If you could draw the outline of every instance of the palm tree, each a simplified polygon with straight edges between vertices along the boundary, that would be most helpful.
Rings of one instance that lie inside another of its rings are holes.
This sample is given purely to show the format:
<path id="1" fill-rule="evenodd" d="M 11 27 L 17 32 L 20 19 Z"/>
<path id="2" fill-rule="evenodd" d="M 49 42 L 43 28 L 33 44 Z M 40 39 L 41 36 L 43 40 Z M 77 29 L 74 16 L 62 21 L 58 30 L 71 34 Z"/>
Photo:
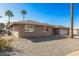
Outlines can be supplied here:
<path id="1" fill-rule="evenodd" d="M 10 18 L 14 16 L 12 12 L 9 10 L 7 10 L 5 14 L 5 16 L 8 16 L 9 21 L 7 22 L 10 22 Z"/>
<path id="2" fill-rule="evenodd" d="M 23 22 L 25 19 L 25 15 L 28 13 L 24 10 L 22 10 L 21 13 L 23 16 Z"/>
<path id="3" fill-rule="evenodd" d="M 71 3 L 70 6 L 70 37 L 73 38 L 73 3 Z"/>

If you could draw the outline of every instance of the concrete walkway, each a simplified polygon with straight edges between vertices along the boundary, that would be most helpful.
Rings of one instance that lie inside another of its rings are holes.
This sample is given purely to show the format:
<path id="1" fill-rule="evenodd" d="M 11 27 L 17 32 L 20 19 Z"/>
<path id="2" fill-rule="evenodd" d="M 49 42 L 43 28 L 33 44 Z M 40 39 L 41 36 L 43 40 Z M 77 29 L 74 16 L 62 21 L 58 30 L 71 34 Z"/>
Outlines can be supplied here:
<path id="1" fill-rule="evenodd" d="M 67 56 L 79 56 L 79 50 L 78 50 L 76 51 L 75 51 L 71 53 L 66 55 Z"/>

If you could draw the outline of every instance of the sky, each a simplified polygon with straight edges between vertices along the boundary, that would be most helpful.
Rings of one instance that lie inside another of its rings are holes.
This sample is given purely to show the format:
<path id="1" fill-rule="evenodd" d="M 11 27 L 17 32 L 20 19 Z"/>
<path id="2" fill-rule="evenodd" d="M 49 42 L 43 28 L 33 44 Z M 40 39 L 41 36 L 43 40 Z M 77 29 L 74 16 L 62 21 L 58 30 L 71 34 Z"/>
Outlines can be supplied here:
<path id="1" fill-rule="evenodd" d="M 22 21 L 22 17 L 21 10 L 26 10 L 27 12 L 26 17 L 25 15 L 25 20 L 32 20 L 44 23 L 52 24 L 53 25 L 59 25 L 69 27 L 70 25 L 70 4 L 68 3 L 11 3 L 13 4 L 9 3 L 10 4 L 6 3 L 8 4 L 3 3 L 5 4 L 1 3 L 3 4 L 0 3 L 0 16 L 3 16 L 0 18 L 0 22 L 4 22 L 4 23 L 8 22 L 8 18 L 9 17 L 5 16 L 5 12 L 8 10 L 12 11 L 12 12 L 14 15 L 15 16 L 11 18 L 12 23 L 14 21 Z M 79 20 L 79 4 L 75 3 L 77 4 L 74 4 L 74 28 L 79 28 L 79 24 L 78 26 Z"/>

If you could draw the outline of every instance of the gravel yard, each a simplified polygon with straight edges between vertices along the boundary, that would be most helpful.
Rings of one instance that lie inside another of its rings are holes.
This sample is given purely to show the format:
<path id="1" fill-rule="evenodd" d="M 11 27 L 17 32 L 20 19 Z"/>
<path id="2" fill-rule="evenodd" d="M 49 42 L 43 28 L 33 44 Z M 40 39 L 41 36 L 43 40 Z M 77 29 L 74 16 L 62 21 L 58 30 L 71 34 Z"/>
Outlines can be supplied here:
<path id="1" fill-rule="evenodd" d="M 13 51 L 9 52 L 0 53 L 0 55 L 11 55 L 11 56 L 63 56 L 72 52 L 74 52 L 74 51 L 79 50 L 79 39 L 71 39 L 71 38 L 60 38 L 60 39 L 56 39 L 55 41 L 52 37 L 51 35 L 50 37 L 32 38 L 31 39 L 35 39 L 35 40 L 34 40 L 35 42 L 31 41 L 30 38 L 26 38 L 25 40 L 24 38 L 15 38 L 15 37 L 12 37 L 14 40 L 12 44 L 14 48 L 13 48 Z M 36 42 L 37 40 L 36 39 L 43 40 L 42 42 L 40 41 L 40 42 Z M 50 38 L 51 40 L 47 40 L 48 39 Z M 44 39 L 48 41 L 45 41 L 43 40 Z M 11 37 L 8 37 L 8 38 L 11 38 Z M 6 39 L 7 37 L 5 37 Z M 53 40 L 52 40 L 53 39 Z M 36 41 L 35 41 L 36 40 Z"/>

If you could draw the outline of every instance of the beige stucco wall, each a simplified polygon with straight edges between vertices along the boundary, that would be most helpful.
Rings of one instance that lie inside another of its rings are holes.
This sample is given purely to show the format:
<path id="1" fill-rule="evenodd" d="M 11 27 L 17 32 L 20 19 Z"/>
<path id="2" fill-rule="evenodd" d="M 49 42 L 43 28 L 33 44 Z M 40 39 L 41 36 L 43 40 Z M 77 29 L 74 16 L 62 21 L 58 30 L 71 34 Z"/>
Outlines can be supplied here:
<path id="1" fill-rule="evenodd" d="M 39 26 L 35 26 L 35 28 L 34 32 L 41 32 L 46 29 L 44 28 L 46 27 Z"/>
<path id="2" fill-rule="evenodd" d="M 59 34 L 62 35 L 66 35 L 64 34 L 68 35 L 68 29 L 59 29 Z"/>
<path id="3" fill-rule="evenodd" d="M 35 26 L 35 28 L 34 32 L 25 32 L 23 29 L 23 32 L 19 32 L 19 36 L 22 37 L 37 37 L 44 36 L 48 36 L 52 34 L 52 29 L 50 28 L 49 27 L 47 32 L 43 32 L 42 29 L 46 28 L 44 27 Z"/>
<path id="4" fill-rule="evenodd" d="M 20 37 L 37 37 L 44 36 L 48 36 L 52 34 L 53 34 L 52 29 L 53 28 L 47 27 L 48 29 L 48 31 L 44 32 L 42 31 L 45 30 L 46 27 L 44 26 L 39 26 L 35 25 L 34 28 L 34 32 L 25 32 L 25 25 L 14 25 L 11 30 L 13 31 L 11 31 L 13 36 Z M 68 29 L 59 29 L 59 35 L 67 34 L 68 36 Z"/>
<path id="5" fill-rule="evenodd" d="M 77 34 L 79 35 L 79 30 L 77 30 Z"/>
<path id="6" fill-rule="evenodd" d="M 14 25 L 14 26 L 10 28 L 11 34 L 16 37 L 19 37 L 19 31 L 17 31 L 21 29 L 19 29 L 19 25 Z"/>
<path id="7" fill-rule="evenodd" d="M 52 29 L 50 28 L 49 27 L 47 32 L 45 32 L 41 31 L 46 28 L 45 27 L 37 26 L 33 27 L 35 28 L 34 32 L 25 32 L 25 25 L 14 25 L 13 28 L 14 28 L 11 32 L 13 33 L 11 34 L 17 37 L 34 37 L 47 36 L 52 34 Z"/>
<path id="8" fill-rule="evenodd" d="M 49 32 L 25 32 L 27 33 L 24 32 L 22 33 L 20 33 L 20 37 L 37 37 L 44 36 L 48 36 L 52 34 Z"/>
<path id="9" fill-rule="evenodd" d="M 73 30 L 74 35 L 79 35 L 79 30 Z"/>
<path id="10" fill-rule="evenodd" d="M 77 30 L 73 30 L 74 35 L 77 35 Z"/>
<path id="11" fill-rule="evenodd" d="M 11 31 L 12 35 L 16 37 L 19 37 L 19 32 L 17 31 Z"/>

